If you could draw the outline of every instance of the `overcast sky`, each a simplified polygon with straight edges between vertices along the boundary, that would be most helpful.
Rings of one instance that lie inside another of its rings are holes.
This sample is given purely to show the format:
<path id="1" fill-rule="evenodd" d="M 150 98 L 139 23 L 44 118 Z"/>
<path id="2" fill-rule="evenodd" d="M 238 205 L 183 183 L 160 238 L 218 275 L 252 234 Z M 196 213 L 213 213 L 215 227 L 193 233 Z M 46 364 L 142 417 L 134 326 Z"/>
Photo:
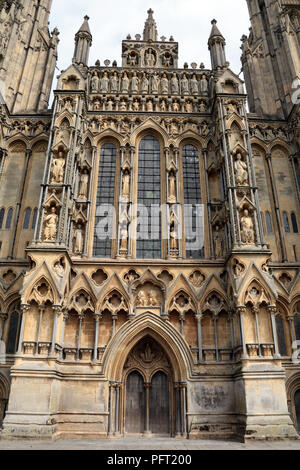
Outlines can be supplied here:
<path id="1" fill-rule="evenodd" d="M 71 63 L 74 49 L 74 36 L 83 22 L 83 17 L 87 14 L 90 18 L 90 26 L 93 37 L 93 43 L 90 55 L 89 65 L 93 65 L 98 58 L 103 66 L 104 59 L 115 60 L 121 65 L 121 42 L 130 33 L 133 39 L 136 33 L 142 34 L 147 14 L 147 10 L 151 7 L 154 11 L 154 17 L 157 24 L 159 37 L 164 35 L 168 39 L 172 34 L 175 40 L 179 42 L 179 67 L 183 66 L 184 62 L 200 64 L 202 62 L 210 69 L 210 58 L 207 43 L 211 28 L 211 19 L 217 19 L 219 28 L 227 41 L 227 59 L 230 63 L 233 71 L 238 74 L 241 68 L 240 57 L 240 39 L 243 34 L 247 34 L 250 25 L 246 0 L 103 0 L 54 0 L 50 20 L 51 31 L 56 25 L 60 32 L 59 57 L 58 66 L 60 70 L 67 68 Z"/>

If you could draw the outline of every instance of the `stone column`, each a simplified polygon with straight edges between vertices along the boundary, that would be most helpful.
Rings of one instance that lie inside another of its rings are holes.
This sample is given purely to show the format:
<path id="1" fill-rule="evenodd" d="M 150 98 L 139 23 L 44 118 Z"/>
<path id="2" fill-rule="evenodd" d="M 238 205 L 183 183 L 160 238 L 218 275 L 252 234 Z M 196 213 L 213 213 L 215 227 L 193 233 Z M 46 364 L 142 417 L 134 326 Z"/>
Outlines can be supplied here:
<path id="1" fill-rule="evenodd" d="M 146 401 L 145 406 L 145 414 L 146 412 L 145 421 L 145 429 L 146 427 L 144 434 L 147 435 L 151 435 L 150 424 L 150 393 L 151 383 L 146 382 L 144 385 L 145 387 L 146 392 L 145 401 Z"/>
<path id="2" fill-rule="evenodd" d="M 277 359 L 281 357 L 279 349 L 278 339 L 276 325 L 275 317 L 277 310 L 276 306 L 269 306 L 268 308 L 269 314 L 270 312 L 271 320 L 272 332 L 274 344 L 274 349 L 275 351 L 274 358 L 278 358 Z"/>
<path id="3" fill-rule="evenodd" d="M 113 435 L 113 394 L 115 383 L 116 382 L 110 382 L 109 385 L 109 411 L 108 430 L 108 434 L 109 436 Z"/>
<path id="4" fill-rule="evenodd" d="M 65 326 L 67 321 L 69 317 L 69 315 L 68 311 L 64 311 L 63 314 L 63 321 L 61 335 L 61 348 L 62 346 L 61 353 L 61 360 L 63 357 L 64 344 L 64 340 Z"/>
<path id="5" fill-rule="evenodd" d="M 203 358 L 202 339 L 202 318 L 203 318 L 202 314 L 197 314 L 196 317 L 197 325 L 197 329 L 198 347 L 198 363 L 199 363 L 203 362 Z"/>
<path id="6" fill-rule="evenodd" d="M 186 314 L 182 313 L 179 315 L 180 327 L 180 332 L 183 337 L 184 335 L 184 327 L 185 315 Z"/>
<path id="7" fill-rule="evenodd" d="M 175 383 L 174 386 L 175 393 L 176 419 L 176 435 L 177 437 L 181 437 L 182 433 L 182 429 L 181 412 L 181 400 L 180 393 L 181 395 L 180 389 L 180 385 L 179 383 Z"/>
<path id="8" fill-rule="evenodd" d="M 77 351 L 77 360 L 79 360 L 80 356 L 81 338 L 82 327 L 82 323 L 84 319 L 84 315 L 83 313 L 78 316 L 79 321 L 78 330 L 78 334 Z"/>
<path id="9" fill-rule="evenodd" d="M 35 354 L 38 354 L 39 343 L 40 335 L 42 320 L 45 311 L 45 307 L 46 306 L 43 305 L 39 306 L 39 320 L 37 333 L 36 338 L 36 349 Z"/>
<path id="10" fill-rule="evenodd" d="M 259 322 L 258 319 L 259 308 L 253 306 L 252 309 L 252 311 L 255 317 L 256 330 L 256 334 L 258 346 L 259 357 L 262 357 L 261 345 L 260 338 Z"/>
<path id="11" fill-rule="evenodd" d="M 22 353 L 22 346 L 24 335 L 25 322 L 26 318 L 26 314 L 30 307 L 30 305 L 26 304 L 22 304 L 21 307 L 22 317 L 20 330 L 19 343 L 17 353 L 20 354 Z"/>
<path id="12" fill-rule="evenodd" d="M 96 313 L 94 314 L 95 322 L 95 331 L 94 344 L 93 359 L 96 363 L 98 356 L 98 348 L 99 330 L 99 325 L 100 321 L 102 318 L 102 314 L 100 313 Z"/>
<path id="13" fill-rule="evenodd" d="M 113 321 L 112 330 L 112 338 L 115 335 L 116 331 L 116 322 L 118 319 L 118 315 L 116 314 L 112 314 L 112 323 Z"/>
<path id="14" fill-rule="evenodd" d="M 58 317 L 61 313 L 61 306 L 53 306 L 54 314 L 53 324 L 52 339 L 50 354 L 50 355 L 54 355 L 55 353 L 55 349 L 57 333 L 57 327 Z"/>
<path id="15" fill-rule="evenodd" d="M 119 435 L 120 433 L 119 418 L 120 400 L 120 388 L 121 384 L 117 383 L 115 385 L 115 428 L 114 435 Z"/>
<path id="16" fill-rule="evenodd" d="M 245 339 L 244 320 L 244 315 L 246 311 L 246 307 L 244 306 L 240 306 L 238 307 L 237 308 L 237 313 L 239 314 L 239 318 L 241 334 L 242 345 L 243 353 L 243 358 L 247 358 L 248 357 Z"/>
<path id="17" fill-rule="evenodd" d="M 186 406 L 186 384 L 187 383 L 184 382 L 180 383 L 181 401 L 181 413 L 182 413 L 181 417 L 182 427 L 182 435 L 185 436 L 187 435 L 187 431 L 186 414 L 187 413 Z"/>

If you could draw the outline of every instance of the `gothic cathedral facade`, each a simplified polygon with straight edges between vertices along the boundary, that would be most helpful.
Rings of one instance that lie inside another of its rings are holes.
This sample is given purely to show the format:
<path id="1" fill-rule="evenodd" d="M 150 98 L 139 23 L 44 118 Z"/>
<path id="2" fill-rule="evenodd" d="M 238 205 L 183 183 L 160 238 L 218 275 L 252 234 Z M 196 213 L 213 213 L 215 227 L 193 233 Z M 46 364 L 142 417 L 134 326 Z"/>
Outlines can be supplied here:
<path id="1" fill-rule="evenodd" d="M 128 36 L 122 43 L 122 61 L 87 64 L 92 38 L 87 16 L 75 37 L 75 50 L 71 65 L 58 76 L 52 108 L 48 105 L 57 58 L 59 30 L 48 31 L 48 22 L 52 0 L 0 0 L 0 8 L 0 386 L 0 438 L 102 438 L 134 435 L 185 437 L 192 439 L 231 438 L 243 441 L 254 439 L 299 439 L 300 422 L 300 206 L 300 0 L 247 0 L 251 23 L 250 34 L 242 37 L 242 63 L 246 86 L 226 60 L 226 42 L 214 19 L 208 42 L 211 58 L 211 69 L 195 63 L 178 66 L 178 43 L 172 38 L 160 37 L 150 8 L 142 35 Z"/>

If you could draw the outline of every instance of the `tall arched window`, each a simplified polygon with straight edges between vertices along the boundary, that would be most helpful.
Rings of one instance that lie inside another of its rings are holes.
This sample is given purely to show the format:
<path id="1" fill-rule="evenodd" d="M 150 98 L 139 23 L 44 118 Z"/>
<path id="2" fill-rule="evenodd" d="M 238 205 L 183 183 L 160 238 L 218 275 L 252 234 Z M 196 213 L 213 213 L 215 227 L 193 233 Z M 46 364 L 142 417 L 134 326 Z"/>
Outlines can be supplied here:
<path id="1" fill-rule="evenodd" d="M 31 213 L 31 209 L 29 208 L 27 208 L 25 212 L 24 220 L 23 229 L 27 230 L 29 227 Z"/>
<path id="2" fill-rule="evenodd" d="M 293 230 L 294 233 L 298 233 L 298 228 L 297 219 L 295 213 L 291 213 L 291 218 Z"/>
<path id="3" fill-rule="evenodd" d="M 276 318 L 276 323 L 277 335 L 278 339 L 279 351 L 282 356 L 286 356 L 287 354 L 286 342 L 285 338 L 284 325 L 281 315 L 277 315 Z"/>
<path id="4" fill-rule="evenodd" d="M 0 211 L 0 229 L 2 229 L 4 220 L 5 213 L 5 209 L 3 207 Z"/>
<path id="5" fill-rule="evenodd" d="M 283 212 L 283 218 L 284 228 L 286 233 L 290 233 L 290 227 L 287 213 L 285 212 Z"/>
<path id="6" fill-rule="evenodd" d="M 273 229 L 271 217 L 270 213 L 267 211 L 265 215 L 266 219 L 266 225 L 268 234 L 269 233 L 273 233 Z"/>
<path id="7" fill-rule="evenodd" d="M 102 145 L 99 168 L 96 204 L 96 210 L 95 225 L 94 240 L 93 255 L 96 257 L 108 258 L 112 256 L 112 240 L 114 233 L 114 219 L 113 214 L 114 208 L 115 186 L 116 160 L 116 145 L 109 143 Z"/>
<path id="8" fill-rule="evenodd" d="M 7 214 L 6 223 L 5 229 L 6 227 L 6 229 L 10 229 L 11 227 L 12 220 L 13 214 L 13 210 L 14 209 L 10 208 Z"/>
<path id="9" fill-rule="evenodd" d="M 296 339 L 298 342 L 300 339 L 300 313 L 296 313 L 294 317 L 294 324 Z"/>
<path id="10" fill-rule="evenodd" d="M 138 175 L 138 213 L 137 240 L 137 258 L 144 259 L 160 259 L 162 255 L 161 252 L 161 225 L 160 208 L 161 200 L 160 177 L 160 143 L 152 136 L 147 136 L 140 142 L 139 152 Z"/>
<path id="11" fill-rule="evenodd" d="M 19 305 L 16 306 L 16 307 L 11 313 L 9 321 L 9 328 L 6 349 L 7 354 L 13 354 L 17 351 L 19 336 L 21 320 L 21 314 Z"/>
<path id="12" fill-rule="evenodd" d="M 200 259 L 204 258 L 203 232 L 202 203 L 200 180 L 199 157 L 197 148 L 192 145 L 187 145 L 183 147 L 182 155 L 183 177 L 184 201 L 184 222 L 186 246 L 186 258 Z"/>

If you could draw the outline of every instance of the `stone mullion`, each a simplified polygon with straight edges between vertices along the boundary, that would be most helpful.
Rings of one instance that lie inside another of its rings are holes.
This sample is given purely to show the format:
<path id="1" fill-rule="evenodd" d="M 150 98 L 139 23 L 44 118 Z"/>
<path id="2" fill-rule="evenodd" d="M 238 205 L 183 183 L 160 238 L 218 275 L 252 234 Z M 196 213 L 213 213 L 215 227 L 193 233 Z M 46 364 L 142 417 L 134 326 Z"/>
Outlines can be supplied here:
<path id="1" fill-rule="evenodd" d="M 244 316 L 246 309 L 246 307 L 244 306 L 241 306 L 237 307 L 237 312 L 239 316 L 239 320 L 241 337 L 243 353 L 243 357 L 245 358 L 249 357 L 248 356 L 247 350 L 245 337 L 244 320 Z"/>
<path id="2" fill-rule="evenodd" d="M 198 361 L 199 363 L 203 362 L 203 354 L 202 335 L 202 314 L 198 314 L 196 315 L 197 327 L 197 331 L 198 349 Z"/>
<path id="3" fill-rule="evenodd" d="M 102 314 L 98 313 L 96 313 L 94 314 L 95 322 L 95 334 L 94 341 L 93 360 L 96 361 L 97 361 L 98 357 L 98 349 L 99 331 L 99 325 L 100 321 L 102 318 Z"/>
<path id="4" fill-rule="evenodd" d="M 202 151 L 204 160 L 205 172 L 206 193 L 207 195 L 207 206 L 209 225 L 210 251 L 212 257 L 214 254 L 213 233 L 212 231 L 211 220 L 211 202 L 210 198 L 209 181 L 208 177 L 207 158 L 207 148 L 203 148 Z"/>
<path id="5" fill-rule="evenodd" d="M 39 201 L 38 208 L 38 213 L 36 225 L 34 235 L 34 240 L 40 242 L 42 241 L 42 232 L 44 216 L 44 210 L 43 203 L 46 199 L 47 191 L 47 185 L 50 177 L 50 173 L 53 155 L 53 153 L 51 149 L 53 144 L 54 130 L 54 123 L 55 123 L 58 104 L 58 99 L 59 98 L 55 97 L 53 114 L 53 118 L 51 122 L 51 127 L 50 129 L 48 146 L 46 156 L 46 162 L 44 170 L 43 181 L 41 188 Z"/>
<path id="6" fill-rule="evenodd" d="M 61 334 L 61 359 L 63 358 L 64 342 L 65 329 L 66 323 L 69 317 L 69 313 L 66 311 L 64 311 L 63 314 L 63 320 Z"/>
<path id="7" fill-rule="evenodd" d="M 119 211 L 118 230 L 117 251 L 117 257 L 121 256 L 120 255 L 121 232 L 120 217 L 121 216 L 123 207 L 125 204 L 122 200 L 122 195 L 123 177 L 123 173 L 122 166 L 124 162 L 125 154 L 125 148 L 123 145 L 120 149 L 120 177 L 119 194 L 119 198 L 118 207 Z M 127 254 L 128 252 L 128 241 L 127 243 Z M 130 176 L 131 174 L 133 172 L 130 172 Z M 127 208 L 126 206 L 126 210 L 127 212 Z M 127 202 L 126 205 L 127 207 Z"/>
<path id="8" fill-rule="evenodd" d="M 145 382 L 144 385 L 146 393 L 145 394 L 145 429 L 144 433 L 145 435 L 149 435 L 151 434 L 150 425 L 150 395 L 151 383 Z"/>
<path id="9" fill-rule="evenodd" d="M 264 156 L 266 157 L 268 166 L 271 183 L 272 192 L 273 196 L 273 200 L 275 207 L 275 211 L 277 223 L 281 249 L 282 253 L 283 262 L 287 262 L 287 254 L 286 250 L 284 237 L 282 229 L 280 211 L 278 198 L 276 190 L 275 181 L 275 179 L 271 158 L 272 157 L 270 153 L 268 153 Z"/>
<path id="10" fill-rule="evenodd" d="M 170 244 L 170 213 L 169 192 L 169 172 L 168 174 L 169 160 L 170 149 L 171 148 L 168 147 L 164 148 L 165 161 L 165 165 L 166 171 L 165 170 L 166 178 L 166 201 L 168 208 L 167 221 L 167 257 L 170 257 L 171 253 Z M 178 195 L 177 180 L 177 173 L 176 175 L 176 185 L 177 193 Z M 161 223 L 164 223 L 163 219 Z"/>
<path id="11" fill-rule="evenodd" d="M 297 339 L 296 336 L 295 331 L 294 316 L 290 315 L 292 316 L 288 316 L 287 319 L 289 321 L 290 327 L 290 331 L 292 346 L 291 344 L 292 355 L 296 349 L 297 351 L 298 349 L 298 348 L 296 344 Z"/>
<path id="12" fill-rule="evenodd" d="M 230 320 L 231 330 L 232 346 L 232 351 L 234 354 L 235 346 L 235 333 L 234 322 L 234 318 L 232 314 L 230 314 Z"/>
<path id="13" fill-rule="evenodd" d="M 226 198 L 228 198 L 230 215 L 232 223 L 231 224 L 231 232 L 233 245 L 237 245 L 237 239 L 236 228 L 233 205 L 233 199 L 232 190 L 230 186 L 230 174 L 228 160 L 228 156 L 226 138 L 225 131 L 224 118 L 222 102 L 219 100 L 219 109 L 220 117 L 222 128 L 222 135 L 223 145 L 225 164 L 225 168 L 227 183 L 227 193 Z"/>
<path id="14" fill-rule="evenodd" d="M 218 338 L 217 325 L 218 317 L 214 317 L 216 318 L 213 318 L 214 326 L 214 330 L 215 344 L 216 360 L 218 363 L 219 359 L 219 353 L 218 342 Z"/>
<path id="15" fill-rule="evenodd" d="M 273 337 L 275 354 L 274 356 L 275 358 L 279 358 L 281 357 L 279 349 L 278 337 L 277 332 L 276 323 L 275 318 L 277 310 L 276 306 L 269 306 L 268 308 L 271 318 L 272 335 Z"/>
<path id="16" fill-rule="evenodd" d="M 291 163 L 293 173 L 294 177 L 297 194 L 298 198 L 298 202 L 300 203 L 300 188 L 297 176 L 297 174 L 295 166 L 295 158 L 297 158 L 297 156 L 295 155 L 290 155 L 289 159 Z M 1 176 L 1 171 L 0 174 Z"/>
<path id="17" fill-rule="evenodd" d="M 78 317 L 79 321 L 78 328 L 78 335 L 77 346 L 77 350 L 76 359 L 79 360 L 80 356 L 81 341 L 82 331 L 82 325 L 84 318 L 84 314 L 80 314 Z"/>
<path id="18" fill-rule="evenodd" d="M 45 311 L 45 306 L 43 305 L 39 307 L 39 317 L 38 328 L 36 338 L 36 347 L 35 354 L 38 354 L 39 344 L 40 336 L 42 321 Z"/>
<path id="19" fill-rule="evenodd" d="M 91 204 L 91 174 L 90 172 L 89 184 L 87 200 L 87 222 L 89 219 Z M 88 228 L 88 224 L 85 224 L 85 232 L 84 243 L 83 254 L 86 255 L 87 253 Z M 93 146 L 92 149 L 92 164 L 91 168 L 94 168 L 94 164 L 95 156 L 97 151 L 97 147 Z M 72 229 L 70 230 L 70 234 L 72 234 L 73 224 L 71 221 L 70 225 L 72 225 Z M 71 241 L 71 235 L 70 237 L 70 243 Z"/>
<path id="20" fill-rule="evenodd" d="M 110 382 L 109 385 L 109 408 L 108 427 L 108 434 L 109 436 L 113 435 L 113 397 L 115 388 L 115 384 L 114 382 Z"/>
<path id="21" fill-rule="evenodd" d="M 57 336 L 57 327 L 58 317 L 61 313 L 61 306 L 53 306 L 54 313 L 53 326 L 52 335 L 52 339 L 51 346 L 50 355 L 54 355 Z"/>
<path id="22" fill-rule="evenodd" d="M 184 335 L 184 329 L 185 315 L 184 313 L 180 313 L 179 315 L 180 327 L 180 332 L 183 337 Z"/>
<path id="23" fill-rule="evenodd" d="M 252 309 L 252 311 L 255 317 L 256 333 L 256 337 L 258 345 L 259 358 L 260 357 L 262 357 L 262 350 L 260 338 L 259 320 L 258 317 L 259 308 L 253 306 Z"/>

